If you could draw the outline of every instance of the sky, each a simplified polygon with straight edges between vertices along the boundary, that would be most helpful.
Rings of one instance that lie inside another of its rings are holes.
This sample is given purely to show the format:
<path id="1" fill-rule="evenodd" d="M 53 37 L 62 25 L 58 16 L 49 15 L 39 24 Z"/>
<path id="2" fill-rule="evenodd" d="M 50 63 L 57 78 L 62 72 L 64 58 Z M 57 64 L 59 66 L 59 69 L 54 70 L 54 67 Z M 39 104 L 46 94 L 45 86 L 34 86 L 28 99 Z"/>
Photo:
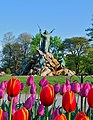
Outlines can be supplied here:
<path id="1" fill-rule="evenodd" d="M 8 32 L 13 32 L 14 35 L 17 36 L 22 33 L 27 32 L 34 36 L 39 32 L 37 24 L 41 27 L 42 32 L 44 32 L 44 30 L 46 30 L 50 32 L 54 27 L 55 29 L 55 31 L 50 35 L 55 36 L 59 36 L 63 41 L 65 38 L 78 37 L 86 37 L 86 33 L 85 29 L 90 28 L 92 23 L 93 7 L 93 0 L 44 0 L 46 1 L 42 0 L 1 0 L 0 3 L 0 41 L 4 40 L 3 39 L 4 34 Z M 2 43 L 1 41 L 0 44 L 0 48 L 1 50 Z"/>

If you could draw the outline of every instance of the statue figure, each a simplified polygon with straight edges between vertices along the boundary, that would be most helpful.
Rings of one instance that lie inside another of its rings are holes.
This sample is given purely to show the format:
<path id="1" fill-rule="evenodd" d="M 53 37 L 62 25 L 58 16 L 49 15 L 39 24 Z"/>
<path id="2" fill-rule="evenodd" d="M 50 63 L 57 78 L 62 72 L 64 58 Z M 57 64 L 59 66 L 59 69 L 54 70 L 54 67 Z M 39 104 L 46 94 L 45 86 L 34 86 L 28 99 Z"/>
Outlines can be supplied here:
<path id="1" fill-rule="evenodd" d="M 65 67 L 65 61 L 61 55 L 58 59 L 58 60 L 62 67 Z"/>
<path id="2" fill-rule="evenodd" d="M 49 49 L 50 41 L 50 34 L 55 30 L 53 29 L 49 34 L 45 29 L 44 33 L 41 33 L 41 30 L 39 26 L 37 27 L 39 27 L 39 31 L 41 36 L 40 43 L 40 47 L 39 48 L 42 52 L 47 53 Z"/>

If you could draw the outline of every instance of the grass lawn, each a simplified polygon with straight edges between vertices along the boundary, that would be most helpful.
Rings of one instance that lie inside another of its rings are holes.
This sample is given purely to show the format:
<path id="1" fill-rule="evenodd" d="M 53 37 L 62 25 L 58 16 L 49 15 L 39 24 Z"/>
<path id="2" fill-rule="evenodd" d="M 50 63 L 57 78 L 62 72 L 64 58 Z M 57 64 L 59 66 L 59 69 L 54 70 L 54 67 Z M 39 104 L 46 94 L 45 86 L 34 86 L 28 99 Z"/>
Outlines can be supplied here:
<path id="1" fill-rule="evenodd" d="M 71 82 L 76 81 L 80 82 L 81 77 L 79 76 L 72 76 L 74 77 L 68 76 L 46 76 L 47 79 L 53 86 L 55 83 L 59 83 L 61 86 L 64 82 L 65 83 L 66 78 L 71 78 Z M 29 90 L 27 89 L 29 89 L 26 85 L 26 80 L 28 76 L 13 76 L 14 77 L 19 79 L 19 80 L 25 84 L 25 88 L 24 92 L 26 92 L 26 94 Z M 37 86 L 37 92 L 38 94 L 40 88 L 39 85 L 39 81 L 44 77 L 42 76 L 34 76 L 34 80 Z M 0 82 L 5 80 L 9 80 L 12 76 L 11 75 L 3 75 L 5 76 L 0 76 Z M 86 81 L 90 83 L 93 82 L 93 77 L 89 76 L 87 76 L 84 78 L 84 82 L 86 82 Z"/>

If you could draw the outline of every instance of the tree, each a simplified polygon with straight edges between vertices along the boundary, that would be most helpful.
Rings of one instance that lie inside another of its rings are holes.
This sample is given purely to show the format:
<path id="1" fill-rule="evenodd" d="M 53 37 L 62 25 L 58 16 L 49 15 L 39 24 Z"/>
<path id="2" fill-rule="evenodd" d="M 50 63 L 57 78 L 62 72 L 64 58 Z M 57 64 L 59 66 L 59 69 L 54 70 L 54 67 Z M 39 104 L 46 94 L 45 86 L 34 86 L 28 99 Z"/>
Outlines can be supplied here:
<path id="1" fill-rule="evenodd" d="M 18 40 L 18 41 L 21 46 L 21 51 L 23 55 L 23 59 L 27 59 L 29 57 L 30 49 L 31 45 L 30 47 L 32 40 L 32 36 L 28 33 L 23 33 L 19 35 Z"/>
<path id="2" fill-rule="evenodd" d="M 49 46 L 50 51 L 54 56 L 54 57 L 58 59 L 59 55 L 60 53 L 61 55 L 60 45 L 61 47 L 62 42 L 61 38 L 57 36 L 52 37 L 51 35 L 50 40 L 50 48 Z"/>
<path id="3" fill-rule="evenodd" d="M 69 68 L 69 69 L 77 71 L 76 72 L 77 75 L 79 73 L 80 63 L 81 60 L 83 55 L 85 55 L 87 52 L 88 47 L 89 49 L 89 42 L 86 38 L 82 37 L 72 37 L 74 38 L 69 38 L 64 40 L 63 43 L 64 48 L 64 52 L 67 58 L 67 62 L 66 63 Z"/>

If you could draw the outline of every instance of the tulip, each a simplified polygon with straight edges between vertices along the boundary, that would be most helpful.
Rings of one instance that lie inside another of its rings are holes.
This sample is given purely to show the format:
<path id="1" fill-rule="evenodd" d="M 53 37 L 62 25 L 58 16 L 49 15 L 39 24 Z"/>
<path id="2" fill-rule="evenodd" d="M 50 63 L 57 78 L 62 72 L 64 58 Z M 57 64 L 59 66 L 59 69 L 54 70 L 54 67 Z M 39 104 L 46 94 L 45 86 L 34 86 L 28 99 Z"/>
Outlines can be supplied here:
<path id="1" fill-rule="evenodd" d="M 54 99 L 54 89 L 52 85 L 49 84 L 47 85 L 41 89 L 40 94 L 40 99 L 41 103 L 45 106 L 49 106 L 53 103 Z"/>
<path id="2" fill-rule="evenodd" d="M 3 116 L 3 120 L 8 120 L 8 112 L 4 112 Z"/>
<path id="3" fill-rule="evenodd" d="M 83 84 L 83 88 L 81 89 L 80 94 L 82 97 L 87 97 L 90 87 L 89 83 L 87 82 Z"/>
<path id="4" fill-rule="evenodd" d="M 0 107 L 0 120 L 3 120 L 3 115 L 4 113 L 2 109 Z"/>
<path id="5" fill-rule="evenodd" d="M 66 84 L 69 84 L 70 86 L 70 78 L 66 78 Z"/>
<path id="6" fill-rule="evenodd" d="M 27 79 L 26 83 L 29 87 L 30 86 L 34 83 L 34 77 L 33 76 L 29 76 Z"/>
<path id="7" fill-rule="evenodd" d="M 31 110 L 33 105 L 34 105 L 36 98 L 36 96 L 34 94 L 32 95 L 25 101 L 24 106 L 25 107 L 29 110 Z"/>
<path id="8" fill-rule="evenodd" d="M 31 86 L 30 91 L 31 94 L 36 94 L 36 84 L 34 82 Z"/>
<path id="9" fill-rule="evenodd" d="M 76 93 L 79 93 L 80 91 L 80 84 L 77 82 L 73 82 L 71 85 L 71 90 Z"/>
<path id="10" fill-rule="evenodd" d="M 24 83 L 21 83 L 21 88 L 20 89 L 21 91 L 24 90 Z"/>
<path id="11" fill-rule="evenodd" d="M 64 94 L 62 98 L 62 105 L 65 111 L 67 112 L 71 112 L 75 110 L 76 108 L 76 97 L 73 91 L 68 91 L 65 93 Z"/>
<path id="12" fill-rule="evenodd" d="M 12 120 L 21 120 L 19 119 L 24 120 L 29 120 L 29 114 L 28 110 L 24 107 L 22 108 L 17 110 L 14 114 Z"/>
<path id="13" fill-rule="evenodd" d="M 39 83 L 39 86 L 43 87 L 47 85 L 48 83 L 49 85 L 49 83 L 45 77 L 41 79 Z"/>
<path id="14" fill-rule="evenodd" d="M 54 120 L 57 115 L 59 115 L 59 110 L 58 109 L 54 109 L 52 112 L 52 120 Z"/>
<path id="15" fill-rule="evenodd" d="M 44 114 L 44 107 L 41 103 L 38 107 L 37 112 L 38 115 L 41 116 Z"/>
<path id="16" fill-rule="evenodd" d="M 87 98 L 88 103 L 91 108 L 93 108 L 93 89 L 92 87 L 89 91 Z"/>
<path id="17" fill-rule="evenodd" d="M 81 111 L 76 115 L 75 120 L 90 120 L 88 116 L 85 116 L 87 115 L 83 112 Z"/>
<path id="18" fill-rule="evenodd" d="M 20 91 L 20 82 L 17 78 L 13 78 L 13 77 L 8 81 L 7 88 L 7 94 L 12 97 L 14 97 L 18 95 Z"/>
<path id="19" fill-rule="evenodd" d="M 4 98 L 4 94 L 5 94 L 3 89 L 1 87 L 0 90 L 0 99 Z"/>
<path id="20" fill-rule="evenodd" d="M 66 116 L 63 114 L 59 114 L 61 115 L 57 115 L 54 120 L 67 120 Z"/>
<path id="21" fill-rule="evenodd" d="M 5 82 L 3 80 L 0 85 L 0 88 L 5 89 Z"/>
<path id="22" fill-rule="evenodd" d="M 54 91 L 56 95 L 60 90 L 60 83 L 59 85 L 58 83 L 54 85 Z"/>
<path id="23" fill-rule="evenodd" d="M 66 84 L 63 84 L 60 88 L 60 94 L 62 95 L 67 91 Z"/>

